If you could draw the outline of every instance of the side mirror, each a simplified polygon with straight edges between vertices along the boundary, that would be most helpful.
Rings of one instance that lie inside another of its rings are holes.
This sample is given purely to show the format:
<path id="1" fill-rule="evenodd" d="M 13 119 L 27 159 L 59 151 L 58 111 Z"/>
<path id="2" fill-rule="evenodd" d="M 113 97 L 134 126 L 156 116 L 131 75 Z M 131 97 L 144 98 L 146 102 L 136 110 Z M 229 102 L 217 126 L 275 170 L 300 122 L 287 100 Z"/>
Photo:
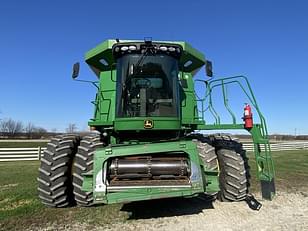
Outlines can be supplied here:
<path id="1" fill-rule="evenodd" d="M 214 76 L 213 75 L 212 66 L 212 62 L 210 61 L 206 61 L 206 67 L 205 65 L 206 71 L 206 75 L 210 77 Z"/>
<path id="2" fill-rule="evenodd" d="M 80 64 L 79 62 L 78 62 L 74 64 L 73 67 L 72 78 L 75 79 L 77 78 L 79 74 Z"/>

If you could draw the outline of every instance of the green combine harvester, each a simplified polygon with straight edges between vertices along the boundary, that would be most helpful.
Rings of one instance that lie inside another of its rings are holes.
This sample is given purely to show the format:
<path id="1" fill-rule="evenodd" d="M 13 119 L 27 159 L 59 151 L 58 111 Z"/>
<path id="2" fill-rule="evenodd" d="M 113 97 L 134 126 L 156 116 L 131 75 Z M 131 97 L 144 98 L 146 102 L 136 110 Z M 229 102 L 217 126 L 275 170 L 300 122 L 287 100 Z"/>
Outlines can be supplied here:
<path id="1" fill-rule="evenodd" d="M 249 168 L 245 151 L 240 143 L 228 135 L 203 135 L 202 130 L 224 130 L 245 129 L 251 134 L 254 144 L 254 151 L 257 167 L 257 177 L 261 183 L 262 198 L 271 200 L 275 194 L 274 171 L 265 119 L 260 111 L 247 78 L 242 76 L 205 80 L 195 80 L 194 75 L 204 66 L 208 76 L 212 77 L 212 63 L 205 59 L 204 55 L 185 42 L 152 41 L 148 39 L 141 41 L 115 39 L 105 41 L 85 54 L 85 61 L 97 76 L 98 81 L 92 82 L 98 90 L 94 103 L 94 118 L 88 122 L 92 132 L 82 137 L 72 134 L 59 135 L 51 139 L 41 160 L 38 179 L 38 192 L 42 203 L 51 207 L 65 207 L 70 205 L 89 206 L 96 204 L 107 204 L 175 197 L 189 197 L 201 195 L 213 195 L 222 201 L 237 201 L 246 200 L 249 196 Z M 246 104 L 243 123 L 237 123 L 235 114 L 231 110 L 226 89 L 227 85 L 237 85 L 244 93 L 258 117 L 259 124 L 253 124 L 250 106 Z M 233 120 L 229 123 L 223 123 L 213 104 L 212 92 L 222 89 L 224 106 Z M 199 98 L 195 92 L 194 85 L 196 81 L 205 86 L 204 98 Z M 79 69 L 79 62 L 73 66 L 73 78 L 77 80 Z M 215 121 L 211 124 L 206 121 L 204 115 L 212 115 Z"/>

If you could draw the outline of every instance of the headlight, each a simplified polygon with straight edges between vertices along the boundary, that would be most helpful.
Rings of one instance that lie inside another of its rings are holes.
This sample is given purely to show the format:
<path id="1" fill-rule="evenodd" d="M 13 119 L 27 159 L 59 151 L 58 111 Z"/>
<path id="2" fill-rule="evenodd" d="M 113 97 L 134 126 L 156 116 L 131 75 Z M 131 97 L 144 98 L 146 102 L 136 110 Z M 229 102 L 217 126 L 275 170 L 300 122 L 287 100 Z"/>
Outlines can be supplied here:
<path id="1" fill-rule="evenodd" d="M 129 50 L 134 51 L 137 49 L 136 46 L 131 45 L 131 46 L 128 47 Z"/>
<path id="2" fill-rule="evenodd" d="M 172 52 L 176 51 L 175 50 L 175 48 L 173 47 L 169 47 L 168 50 Z"/>
<path id="3" fill-rule="evenodd" d="M 121 51 L 127 51 L 129 48 L 130 47 L 124 46 L 122 48 L 121 46 Z"/>

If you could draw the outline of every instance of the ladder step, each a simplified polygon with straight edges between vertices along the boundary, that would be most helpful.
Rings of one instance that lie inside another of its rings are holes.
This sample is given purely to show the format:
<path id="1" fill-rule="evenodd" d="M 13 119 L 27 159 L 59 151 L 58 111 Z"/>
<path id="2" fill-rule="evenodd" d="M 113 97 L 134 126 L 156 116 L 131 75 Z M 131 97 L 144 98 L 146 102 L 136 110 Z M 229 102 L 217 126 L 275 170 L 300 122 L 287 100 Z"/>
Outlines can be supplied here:
<path id="1" fill-rule="evenodd" d="M 269 140 L 267 139 L 259 138 L 256 143 L 259 144 L 269 144 Z"/>
<path id="2" fill-rule="evenodd" d="M 260 156 L 256 158 L 259 160 L 268 161 L 270 161 L 273 159 L 270 157 Z"/>

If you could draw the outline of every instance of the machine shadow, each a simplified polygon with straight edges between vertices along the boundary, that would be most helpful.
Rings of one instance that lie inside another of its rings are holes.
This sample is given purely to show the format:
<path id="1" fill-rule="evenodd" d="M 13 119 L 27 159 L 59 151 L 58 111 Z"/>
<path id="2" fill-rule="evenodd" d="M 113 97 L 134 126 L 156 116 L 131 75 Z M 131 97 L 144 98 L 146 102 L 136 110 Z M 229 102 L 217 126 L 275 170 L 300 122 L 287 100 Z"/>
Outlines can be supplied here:
<path id="1" fill-rule="evenodd" d="M 154 200 L 133 202 L 126 204 L 122 205 L 121 211 L 129 212 L 129 220 L 134 219 L 147 219 L 163 217 L 167 217 L 187 215 L 191 215 L 201 213 L 205 209 L 214 209 L 213 205 L 214 197 L 207 197 L 202 195 L 197 197 L 191 198 L 176 198 L 158 199 Z"/>

